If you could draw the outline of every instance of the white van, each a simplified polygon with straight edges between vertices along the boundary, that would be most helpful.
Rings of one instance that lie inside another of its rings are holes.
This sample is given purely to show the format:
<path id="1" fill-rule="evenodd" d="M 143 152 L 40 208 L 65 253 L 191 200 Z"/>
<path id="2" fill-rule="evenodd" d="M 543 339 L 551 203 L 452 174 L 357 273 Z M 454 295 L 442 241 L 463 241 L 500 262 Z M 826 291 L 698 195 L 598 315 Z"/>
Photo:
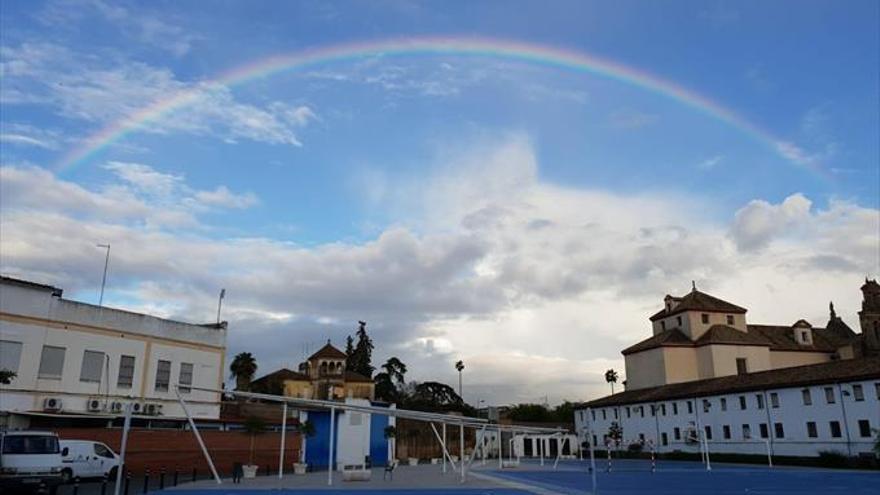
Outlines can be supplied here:
<path id="1" fill-rule="evenodd" d="M 61 481 L 61 457 L 58 437 L 55 433 L 32 431 L 11 431 L 0 433 L 0 491 L 30 489 L 36 491 L 40 489 L 45 489 L 51 494 L 55 494 Z"/>
<path id="2" fill-rule="evenodd" d="M 60 440 L 62 463 L 62 479 L 66 483 L 76 478 L 89 478 L 106 476 L 114 481 L 119 463 L 119 456 L 104 443 L 86 440 Z"/>

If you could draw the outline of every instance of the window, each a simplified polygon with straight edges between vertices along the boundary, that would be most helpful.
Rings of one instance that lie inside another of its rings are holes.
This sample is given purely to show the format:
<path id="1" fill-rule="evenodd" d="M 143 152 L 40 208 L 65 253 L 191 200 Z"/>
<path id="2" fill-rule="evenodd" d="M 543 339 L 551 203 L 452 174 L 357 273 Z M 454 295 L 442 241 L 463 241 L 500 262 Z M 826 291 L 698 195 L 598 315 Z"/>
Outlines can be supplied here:
<path id="1" fill-rule="evenodd" d="M 756 399 L 757 409 L 762 410 L 764 409 L 764 399 L 763 395 L 759 394 L 756 394 L 755 397 Z"/>
<path id="2" fill-rule="evenodd" d="M 679 316 L 676 318 L 677 324 L 680 328 L 682 325 L 682 318 L 683 317 Z"/>
<path id="3" fill-rule="evenodd" d="M 673 410 L 673 415 L 677 415 L 678 413 L 678 409 L 677 402 L 673 402 L 672 404 Z"/>
<path id="4" fill-rule="evenodd" d="M 679 440 L 681 439 L 681 435 L 680 428 L 676 427 L 675 427 L 673 431 L 673 435 L 674 439 L 678 441 Z"/>
<path id="5" fill-rule="evenodd" d="M 117 383 L 117 387 L 120 388 L 130 389 L 133 385 L 133 380 L 135 369 L 135 356 L 121 355 L 120 360 L 119 371 Z"/>
<path id="6" fill-rule="evenodd" d="M 614 410 L 613 408 L 614 418 L 615 419 L 619 419 L 618 416 L 619 413 L 617 408 L 615 408 Z"/>
<path id="7" fill-rule="evenodd" d="M 750 425 L 746 424 L 742 424 L 742 438 L 746 440 L 751 439 L 751 436 Z"/>
<path id="8" fill-rule="evenodd" d="M 38 378 L 53 379 L 61 379 L 64 363 L 66 348 L 44 345 L 42 349 L 41 359 L 38 374 Z"/>
<path id="9" fill-rule="evenodd" d="M 759 424 L 760 437 L 765 439 L 769 437 L 769 429 L 767 424 L 766 423 L 763 423 Z"/>
<path id="10" fill-rule="evenodd" d="M 736 364 L 737 374 L 744 374 L 748 373 L 747 360 L 746 358 L 736 358 Z"/>
<path id="11" fill-rule="evenodd" d="M 0 370 L 7 370 L 18 374 L 22 347 L 22 343 L 4 340 L 0 340 Z"/>
<path id="12" fill-rule="evenodd" d="M 45 435 L 12 435 L 5 437 L 2 447 L 2 454 L 57 454 L 60 452 L 58 439 L 56 436 Z"/>
<path id="13" fill-rule="evenodd" d="M 871 437 L 871 429 L 869 420 L 858 420 L 859 433 L 861 437 L 866 438 Z"/>
<path id="14" fill-rule="evenodd" d="M 591 412 L 592 420 L 595 421 L 596 419 L 596 417 L 595 410 L 591 410 Z"/>
<path id="15" fill-rule="evenodd" d="M 862 385 L 858 384 L 852 386 L 853 395 L 855 401 L 864 401 L 864 393 Z"/>
<path id="16" fill-rule="evenodd" d="M 734 316 L 732 315 L 726 315 L 726 320 L 728 325 L 733 325 L 734 323 Z"/>
<path id="17" fill-rule="evenodd" d="M 726 398 L 721 398 L 720 401 L 720 405 L 721 411 L 727 411 L 727 403 Z"/>
<path id="18" fill-rule="evenodd" d="M 774 426 L 774 432 L 776 439 L 780 439 L 784 438 L 784 428 L 782 423 L 775 423 Z"/>
<path id="19" fill-rule="evenodd" d="M 780 408 L 778 393 L 774 393 L 776 392 L 770 394 L 770 399 L 771 407 L 774 408 Z"/>
<path id="20" fill-rule="evenodd" d="M 665 446 L 668 445 L 668 436 L 666 432 L 662 432 L 661 435 L 661 445 Z"/>
<path id="21" fill-rule="evenodd" d="M 159 360 L 157 363 L 157 369 L 155 383 L 155 391 L 167 391 L 169 390 L 171 361 Z"/>
<path id="22" fill-rule="evenodd" d="M 693 405 L 691 401 L 687 401 L 688 410 L 688 414 L 693 414 Z"/>
<path id="23" fill-rule="evenodd" d="M 190 386 L 192 385 L 193 381 L 193 363 L 181 363 L 180 367 L 179 378 L 179 389 L 181 393 L 189 393 L 191 390 Z"/>
<path id="24" fill-rule="evenodd" d="M 835 396 L 834 391 L 832 387 L 825 387 L 824 390 L 827 404 L 834 404 L 835 402 Z"/>
<path id="25" fill-rule="evenodd" d="M 709 315 L 704 313 L 702 314 L 701 315 L 701 320 L 703 324 L 708 324 L 709 322 Z"/>
<path id="26" fill-rule="evenodd" d="M 81 368 L 80 382 L 100 383 L 102 380 L 103 372 L 103 368 L 105 360 L 105 354 L 102 352 L 85 350 Z"/>
<path id="27" fill-rule="evenodd" d="M 639 436 L 639 440 L 643 445 L 645 441 L 645 437 L 644 433 L 639 433 L 638 438 Z"/>
<path id="28" fill-rule="evenodd" d="M 711 426 L 707 425 L 704 428 L 705 432 L 705 436 L 706 440 L 712 440 L 712 431 Z"/>
<path id="29" fill-rule="evenodd" d="M 802 390 L 802 394 L 803 404 L 806 405 L 812 405 L 812 402 L 810 389 L 806 388 Z"/>
<path id="30" fill-rule="evenodd" d="M 726 439 L 731 439 L 731 429 L 729 425 L 723 425 L 722 429 L 723 431 L 723 438 Z"/>
<path id="31" fill-rule="evenodd" d="M 661 404 L 660 409 L 661 407 L 661 414 L 664 416 L 666 416 L 666 406 L 665 404 Z"/>
<path id="32" fill-rule="evenodd" d="M 703 409 L 704 413 L 708 413 L 710 409 L 711 405 L 710 401 L 706 399 L 704 399 L 703 402 Z"/>
<path id="33" fill-rule="evenodd" d="M 665 321 L 661 321 L 660 324 L 661 322 L 661 329 L 665 331 L 666 330 L 666 326 Z"/>
<path id="34" fill-rule="evenodd" d="M 807 433 L 808 437 L 811 438 L 817 438 L 818 436 L 817 427 L 816 423 L 811 421 L 806 423 Z"/>
<path id="35" fill-rule="evenodd" d="M 93 443 L 93 449 L 94 453 L 98 456 L 111 459 L 114 459 L 115 457 L 113 453 L 106 445 L 99 443 Z"/>
<path id="36" fill-rule="evenodd" d="M 747 406 L 746 404 L 746 400 L 745 396 L 739 396 L 740 409 L 742 410 L 746 410 Z"/>
<path id="37" fill-rule="evenodd" d="M 630 406 L 627 406 L 625 409 L 627 419 L 631 417 L 631 410 Z"/>
<path id="38" fill-rule="evenodd" d="M 875 384 L 875 391 L 876 397 L 879 401 L 880 399 L 880 382 L 876 383 Z"/>
<path id="39" fill-rule="evenodd" d="M 641 416 L 643 418 L 645 417 L 644 406 L 639 406 L 640 417 Z"/>
<path id="40" fill-rule="evenodd" d="M 602 409 L 602 418 L 603 420 L 607 420 L 607 414 L 605 409 Z"/>
<path id="41" fill-rule="evenodd" d="M 653 404 L 650 407 L 651 415 L 652 417 L 656 415 L 657 405 Z"/>
<path id="42" fill-rule="evenodd" d="M 842 436 L 841 433 L 841 426 L 839 422 L 837 421 L 830 421 L 829 424 L 831 435 L 834 438 L 839 438 Z"/>

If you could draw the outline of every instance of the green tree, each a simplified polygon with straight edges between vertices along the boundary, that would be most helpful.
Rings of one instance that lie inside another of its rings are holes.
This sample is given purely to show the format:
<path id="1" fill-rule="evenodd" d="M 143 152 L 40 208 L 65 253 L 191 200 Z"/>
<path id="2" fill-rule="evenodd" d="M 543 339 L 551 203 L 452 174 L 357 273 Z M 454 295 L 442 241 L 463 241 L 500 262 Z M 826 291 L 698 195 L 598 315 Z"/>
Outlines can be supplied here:
<path id="1" fill-rule="evenodd" d="M 397 403 L 402 402 L 405 395 L 404 389 L 405 385 L 405 374 L 407 370 L 406 365 L 397 358 L 393 357 L 380 367 L 385 371 L 376 374 L 374 378 L 375 388 L 375 394 L 377 398 L 384 401 Z"/>
<path id="2" fill-rule="evenodd" d="M 564 401 L 563 403 L 555 407 L 553 411 L 554 421 L 562 423 L 574 423 L 574 412 L 575 404 L 569 401 Z"/>
<path id="3" fill-rule="evenodd" d="M 605 372 L 605 378 L 606 382 L 610 384 L 612 396 L 614 393 L 614 385 L 618 379 L 618 374 L 614 369 L 610 369 Z"/>
<path id="4" fill-rule="evenodd" d="M 237 354 L 230 365 L 230 376 L 236 380 L 236 390 L 247 391 L 258 367 L 255 359 L 251 353 L 247 352 Z"/>
<path id="5" fill-rule="evenodd" d="M 405 401 L 405 408 L 431 412 L 444 412 L 457 411 L 468 416 L 476 416 L 476 409 L 465 403 L 461 397 L 457 394 L 453 388 L 445 384 L 437 382 L 425 382 L 416 384 L 410 383 L 412 386 L 412 391 Z"/>
<path id="6" fill-rule="evenodd" d="M 551 412 L 543 404 L 518 404 L 509 409 L 507 416 L 514 421 L 525 422 L 552 422 L 554 418 Z"/>
<path id="7" fill-rule="evenodd" d="M 0 369 L 0 384 L 8 385 L 17 375 L 16 373 L 10 370 L 4 369 Z"/>
<path id="8" fill-rule="evenodd" d="M 350 334 L 346 339 L 346 346 L 345 353 L 347 357 L 347 361 L 346 365 L 348 366 L 350 364 L 348 361 L 354 353 L 355 351 L 353 338 Z"/>
<path id="9" fill-rule="evenodd" d="M 355 335 L 357 341 L 353 348 L 351 354 L 348 354 L 348 345 L 346 351 L 348 357 L 346 361 L 346 368 L 372 379 L 374 368 L 371 363 L 372 353 L 374 346 L 372 341 L 367 333 L 365 321 L 359 321 L 359 328 Z"/>

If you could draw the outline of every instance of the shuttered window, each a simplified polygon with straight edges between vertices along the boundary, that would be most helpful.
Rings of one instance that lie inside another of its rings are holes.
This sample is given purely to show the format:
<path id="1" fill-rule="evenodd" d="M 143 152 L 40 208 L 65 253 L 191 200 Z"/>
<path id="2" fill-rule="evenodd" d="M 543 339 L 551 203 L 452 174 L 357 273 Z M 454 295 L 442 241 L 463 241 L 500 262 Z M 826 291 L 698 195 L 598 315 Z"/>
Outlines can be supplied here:
<path id="1" fill-rule="evenodd" d="M 105 354 L 102 352 L 86 350 L 84 353 L 81 369 L 80 381 L 85 382 L 100 383 L 103 375 L 102 371 L 103 365 L 104 367 Z"/>
<path id="2" fill-rule="evenodd" d="M 193 363 L 181 363 L 179 377 L 179 389 L 181 393 L 189 393 L 191 390 L 190 386 L 192 385 L 193 381 Z"/>
<path id="3" fill-rule="evenodd" d="M 118 388 L 123 388 L 128 389 L 132 388 L 135 369 L 135 356 L 122 355 L 120 359 L 120 364 L 117 385 Z"/>
<path id="4" fill-rule="evenodd" d="M 61 379 L 64 363 L 66 349 L 62 347 L 44 345 L 42 351 L 40 364 L 38 374 L 38 378 L 49 379 Z"/>
<path id="5" fill-rule="evenodd" d="M 168 391 L 169 389 L 171 366 L 171 361 L 159 360 L 157 363 L 157 369 L 155 383 L 155 391 Z"/>

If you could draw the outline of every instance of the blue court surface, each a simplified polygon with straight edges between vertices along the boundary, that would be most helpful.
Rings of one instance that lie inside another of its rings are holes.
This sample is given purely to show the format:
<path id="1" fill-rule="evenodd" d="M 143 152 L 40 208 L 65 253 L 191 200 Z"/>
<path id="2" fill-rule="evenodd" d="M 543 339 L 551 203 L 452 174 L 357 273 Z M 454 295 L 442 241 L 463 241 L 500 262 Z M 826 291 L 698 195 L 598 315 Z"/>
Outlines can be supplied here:
<path id="1" fill-rule="evenodd" d="M 606 473 L 604 465 L 597 463 L 597 493 L 612 495 L 646 494 L 657 495 L 702 494 L 724 495 L 731 494 L 846 494 L 850 495 L 867 494 L 880 494 L 880 472 L 779 467 L 771 469 L 759 466 L 719 464 L 709 473 L 700 463 L 674 462 L 658 463 L 658 472 L 650 473 L 650 464 L 639 461 L 628 463 L 624 461 L 615 461 L 612 472 Z M 558 470 L 515 470 L 493 471 L 492 476 L 544 489 L 550 492 L 569 494 L 587 494 L 591 487 L 591 477 L 583 464 L 567 463 Z"/>

